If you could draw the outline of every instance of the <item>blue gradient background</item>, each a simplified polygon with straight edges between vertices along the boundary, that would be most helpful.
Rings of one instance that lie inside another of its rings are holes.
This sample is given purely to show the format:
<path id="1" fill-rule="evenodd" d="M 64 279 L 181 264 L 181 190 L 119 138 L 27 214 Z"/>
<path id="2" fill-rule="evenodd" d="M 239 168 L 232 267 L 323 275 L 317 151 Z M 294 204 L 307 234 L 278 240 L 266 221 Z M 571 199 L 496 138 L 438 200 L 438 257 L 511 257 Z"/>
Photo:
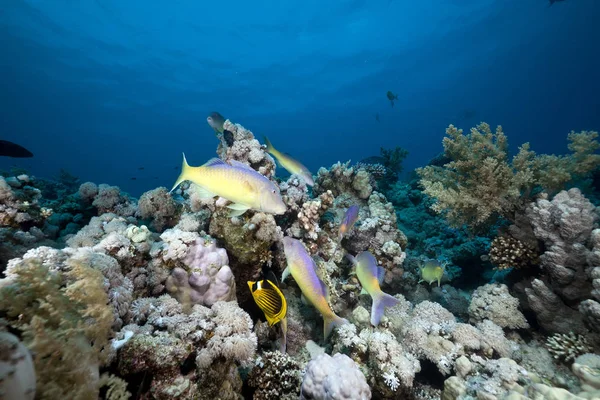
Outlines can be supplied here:
<path id="1" fill-rule="evenodd" d="M 260 138 L 266 133 L 278 149 L 289 152 L 316 173 L 319 167 L 350 159 L 356 161 L 379 152 L 380 147 L 402 146 L 409 150 L 406 168 L 422 165 L 440 151 L 445 128 L 450 122 L 467 129 L 481 120 L 503 125 L 513 149 L 528 140 L 536 152 L 564 153 L 569 130 L 600 130 L 600 31 L 596 26 L 600 16 L 600 0 L 568 0 L 549 6 L 546 0 L 444 0 L 252 1 L 34 1 L 9 0 L 0 7 L 0 137 L 23 145 L 35 153 L 33 160 L 0 159 L 1 170 L 17 164 L 37 176 L 52 177 L 63 167 L 84 180 L 117 185 L 135 195 L 160 185 L 170 187 L 177 176 L 182 150 L 194 166 L 215 155 L 217 140 L 205 121 L 208 113 L 214 110 L 252 130 Z M 400 96 L 393 108 L 385 97 L 388 89 Z M 465 117 L 465 110 L 473 110 L 474 117 Z"/>

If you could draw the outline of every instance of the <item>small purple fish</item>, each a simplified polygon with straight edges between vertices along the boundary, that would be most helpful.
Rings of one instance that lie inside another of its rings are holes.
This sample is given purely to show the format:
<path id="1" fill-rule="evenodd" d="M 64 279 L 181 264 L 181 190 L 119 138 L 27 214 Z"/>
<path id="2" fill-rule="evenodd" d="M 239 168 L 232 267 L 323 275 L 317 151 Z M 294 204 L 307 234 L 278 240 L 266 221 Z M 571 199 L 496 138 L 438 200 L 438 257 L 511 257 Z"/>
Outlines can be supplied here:
<path id="1" fill-rule="evenodd" d="M 347 210 L 345 214 L 341 224 L 339 228 L 338 239 L 338 244 L 342 240 L 345 235 L 350 231 L 356 222 L 358 218 L 359 208 L 357 205 L 351 205 Z"/>

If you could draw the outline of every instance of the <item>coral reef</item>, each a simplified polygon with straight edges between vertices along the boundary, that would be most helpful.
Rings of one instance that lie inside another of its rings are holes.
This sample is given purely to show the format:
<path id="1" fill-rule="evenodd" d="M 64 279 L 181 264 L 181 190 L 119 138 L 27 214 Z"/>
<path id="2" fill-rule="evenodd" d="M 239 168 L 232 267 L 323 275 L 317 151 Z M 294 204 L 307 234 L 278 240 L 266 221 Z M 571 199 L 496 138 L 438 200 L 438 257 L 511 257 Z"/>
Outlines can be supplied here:
<path id="1" fill-rule="evenodd" d="M 281 216 L 253 211 L 231 218 L 225 198 L 201 198 L 197 184 L 184 183 L 172 195 L 164 187 L 150 188 L 136 200 L 115 186 L 81 181 L 65 171 L 50 181 L 17 171 L 0 175 L 0 267 L 5 277 L 0 280 L 0 397 L 52 399 L 232 399 L 434 399 L 600 398 L 600 356 L 594 354 L 600 343 L 600 228 L 594 193 L 584 196 L 581 189 L 560 190 L 587 176 L 600 165 L 596 132 L 570 133 L 568 156 L 535 155 L 525 143 L 511 160 L 505 134 L 483 123 L 466 134 L 450 125 L 444 143 L 444 153 L 407 182 L 396 181 L 407 152 L 399 147 L 351 166 L 348 161 L 320 169 L 312 189 L 294 175 L 285 181 L 275 179 L 275 163 L 250 130 L 226 120 L 217 151 L 222 160 L 239 161 L 258 171 L 278 186 L 287 209 Z M 300 281 L 277 282 L 287 264 L 283 246 L 284 237 L 296 238 L 310 251 L 330 309 L 348 321 L 323 340 L 322 315 L 302 300 Z M 386 309 L 377 326 L 371 325 L 372 296 L 365 296 L 348 256 L 369 250 L 383 268 L 381 288 L 399 301 Z M 268 279 L 281 288 L 287 304 L 286 323 L 270 327 L 246 282 Z M 352 205 L 359 218 L 348 232 L 339 229 L 346 212 Z M 286 353 L 280 352 L 285 331 Z"/>

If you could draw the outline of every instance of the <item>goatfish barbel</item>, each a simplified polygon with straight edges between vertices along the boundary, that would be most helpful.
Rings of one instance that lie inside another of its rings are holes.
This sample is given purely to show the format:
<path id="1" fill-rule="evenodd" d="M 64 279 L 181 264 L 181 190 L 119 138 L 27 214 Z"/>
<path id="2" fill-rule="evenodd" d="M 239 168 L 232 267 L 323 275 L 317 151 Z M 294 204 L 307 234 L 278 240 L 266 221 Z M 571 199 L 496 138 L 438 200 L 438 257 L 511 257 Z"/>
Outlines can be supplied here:
<path id="1" fill-rule="evenodd" d="M 312 186 L 314 185 L 314 181 L 311 172 L 303 165 L 298 161 L 294 159 L 290 156 L 275 149 L 267 137 L 265 136 L 264 138 L 267 149 L 266 148 L 267 152 L 273 155 L 282 167 L 286 169 L 290 174 L 294 174 L 300 176 L 304 180 L 307 185 Z"/>
<path id="2" fill-rule="evenodd" d="M 349 322 L 347 320 L 336 315 L 330 307 L 328 302 L 329 298 L 327 287 L 319 278 L 316 273 L 316 265 L 300 241 L 289 237 L 283 237 L 284 250 L 287 262 L 287 266 L 283 273 L 282 281 L 291 274 L 301 290 L 303 295 L 321 314 L 324 320 L 324 338 L 327 339 L 334 327 L 338 327 Z"/>
<path id="3" fill-rule="evenodd" d="M 287 335 L 287 321 L 286 317 L 287 309 L 287 302 L 283 294 L 276 284 L 270 280 L 266 279 L 259 281 L 247 281 L 248 285 L 255 302 L 263 312 L 269 325 L 272 326 L 279 322 L 282 328 L 283 338 L 280 349 L 282 353 L 286 353 Z"/>
<path id="4" fill-rule="evenodd" d="M 279 189 L 276 185 L 264 176 L 245 164 L 231 159 L 229 164 L 218 158 L 213 158 L 203 165 L 198 167 L 192 167 L 188 165 L 185 155 L 183 155 L 182 171 L 170 192 L 187 179 L 199 186 L 200 197 L 205 198 L 222 197 L 232 202 L 228 207 L 232 210 L 229 215 L 233 217 L 242 215 L 249 209 L 275 214 L 282 214 L 286 211 L 286 207 L 281 197 Z"/>
<path id="5" fill-rule="evenodd" d="M 384 313 L 386 307 L 391 307 L 398 304 L 399 300 L 392 296 L 383 292 L 380 287 L 380 284 L 383 280 L 386 271 L 380 266 L 378 266 L 375 257 L 368 251 L 360 252 L 355 258 L 348 254 L 346 256 L 356 268 L 356 274 L 362 286 L 361 294 L 369 294 L 372 298 L 371 323 L 374 327 L 378 325 Z"/>

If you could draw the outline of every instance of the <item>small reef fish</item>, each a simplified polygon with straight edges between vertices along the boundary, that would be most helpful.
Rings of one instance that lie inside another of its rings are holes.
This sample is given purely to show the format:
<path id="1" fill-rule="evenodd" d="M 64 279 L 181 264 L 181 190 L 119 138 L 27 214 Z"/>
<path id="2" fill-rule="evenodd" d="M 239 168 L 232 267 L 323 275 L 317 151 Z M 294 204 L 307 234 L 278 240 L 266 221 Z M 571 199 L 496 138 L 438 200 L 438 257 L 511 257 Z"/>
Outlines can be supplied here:
<path id="1" fill-rule="evenodd" d="M 549 0 L 549 7 L 553 5 L 556 2 L 561 2 L 565 0 Z"/>
<path id="2" fill-rule="evenodd" d="M 429 260 L 420 268 L 421 272 L 421 278 L 419 281 L 419 283 L 424 281 L 430 284 L 436 281 L 438 282 L 438 287 L 440 286 L 440 282 L 442 277 L 444 273 L 444 269 L 437 260 Z"/>
<path id="3" fill-rule="evenodd" d="M 287 302 L 283 294 L 276 284 L 270 280 L 266 279 L 259 281 L 247 281 L 248 285 L 255 302 L 263 312 L 270 327 L 280 322 L 283 335 L 283 340 L 281 346 L 281 352 L 285 353 L 286 349 L 287 335 L 287 321 L 286 317 L 287 309 Z"/>
<path id="4" fill-rule="evenodd" d="M 356 268 L 356 274 L 362 286 L 361 294 L 369 294 L 372 298 L 371 323 L 374 327 L 378 325 L 386 307 L 391 307 L 399 303 L 399 300 L 392 296 L 383 292 L 379 286 L 383 280 L 386 271 L 380 266 L 378 266 L 375 257 L 368 251 L 360 252 L 355 258 L 348 253 L 346 256 Z"/>
<path id="5" fill-rule="evenodd" d="M 228 146 L 231 147 L 234 141 L 233 133 L 229 131 L 224 129 L 225 118 L 221 114 L 217 112 L 212 112 L 207 118 L 208 123 L 215 131 L 217 133 L 217 137 L 220 133 Z"/>
<path id="6" fill-rule="evenodd" d="M 283 237 L 284 248 L 287 264 L 282 276 L 282 281 L 291 274 L 301 290 L 303 295 L 321 314 L 324 320 L 324 338 L 327 339 L 334 327 L 338 327 L 349 322 L 347 320 L 336 315 L 331 309 L 328 302 L 328 291 L 325 285 L 317 276 L 315 263 L 299 240 L 288 237 Z"/>
<path id="7" fill-rule="evenodd" d="M 346 211 L 341 224 L 339 228 L 338 235 L 338 243 L 340 243 L 343 238 L 352 228 L 358 219 L 359 213 L 359 207 L 356 205 L 351 205 Z"/>
<path id="8" fill-rule="evenodd" d="M 220 113 L 216 112 L 211 112 L 207 118 L 207 120 L 208 124 L 214 129 L 216 133 L 223 133 L 224 129 L 224 125 L 225 119 Z"/>
<path id="9" fill-rule="evenodd" d="M 283 214 L 286 210 L 286 206 L 281 197 L 279 189 L 273 182 L 247 165 L 232 159 L 229 164 L 217 158 L 213 158 L 203 165 L 198 167 L 192 167 L 188 165 L 185 155 L 183 155 L 182 171 L 170 192 L 184 181 L 188 180 L 199 186 L 200 198 L 212 198 L 218 195 L 234 203 L 228 206 L 231 210 L 230 216 L 239 216 L 251 209 L 273 214 Z"/>
<path id="10" fill-rule="evenodd" d="M 4 140 L 0 140 L 0 156 L 4 156 L 16 158 L 28 158 L 33 157 L 33 153 L 21 146 L 15 143 L 8 141 Z"/>
<path id="11" fill-rule="evenodd" d="M 294 174 L 299 176 L 305 181 L 307 185 L 312 186 L 314 185 L 314 181 L 311 173 L 306 167 L 296 160 L 290 156 L 275 149 L 267 137 L 265 136 L 264 138 L 268 153 L 272 154 L 277 160 L 281 166 L 287 170 L 290 174 Z"/>
<path id="12" fill-rule="evenodd" d="M 392 108 L 394 105 L 394 100 L 397 100 L 398 98 L 399 97 L 392 92 L 393 91 L 388 91 L 386 95 L 388 99 L 391 103 Z"/>

